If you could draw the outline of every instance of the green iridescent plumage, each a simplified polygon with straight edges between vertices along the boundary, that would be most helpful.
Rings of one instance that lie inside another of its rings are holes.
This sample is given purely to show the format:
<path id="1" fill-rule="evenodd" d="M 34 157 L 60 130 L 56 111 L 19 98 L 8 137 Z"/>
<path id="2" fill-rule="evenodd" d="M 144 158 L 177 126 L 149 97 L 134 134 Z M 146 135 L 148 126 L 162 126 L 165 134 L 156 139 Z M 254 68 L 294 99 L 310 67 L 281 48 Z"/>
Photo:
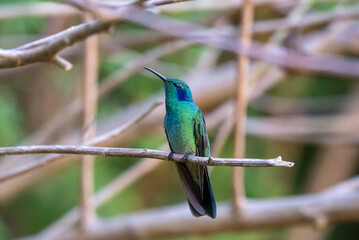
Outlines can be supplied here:
<path id="1" fill-rule="evenodd" d="M 147 67 L 144 68 L 154 73 L 164 81 L 166 98 L 166 114 L 164 124 L 166 134 L 172 153 L 193 154 L 199 156 L 210 157 L 210 146 L 206 129 L 205 121 L 202 113 L 198 107 L 194 104 L 190 89 L 184 81 L 173 78 L 167 78 Z M 190 163 L 177 163 L 175 164 L 179 179 L 187 197 L 191 211 L 194 216 L 200 216 L 207 215 L 213 218 L 216 218 L 216 206 L 209 178 L 207 166 Z"/>

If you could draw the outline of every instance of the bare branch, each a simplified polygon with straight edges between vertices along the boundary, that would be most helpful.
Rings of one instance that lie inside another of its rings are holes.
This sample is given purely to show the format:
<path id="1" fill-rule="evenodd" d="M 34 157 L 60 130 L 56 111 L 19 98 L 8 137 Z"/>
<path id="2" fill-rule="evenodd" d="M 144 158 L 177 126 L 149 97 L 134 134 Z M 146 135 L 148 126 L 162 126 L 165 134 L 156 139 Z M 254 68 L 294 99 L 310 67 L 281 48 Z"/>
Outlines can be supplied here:
<path id="1" fill-rule="evenodd" d="M 0 156 L 27 154 L 47 154 L 49 153 L 62 154 L 96 155 L 105 157 L 110 156 L 127 157 L 148 158 L 152 158 L 180 162 L 190 162 L 202 165 L 217 166 L 229 166 L 252 167 L 266 167 L 275 166 L 290 167 L 294 166 L 294 163 L 281 160 L 281 157 L 270 159 L 223 158 L 211 158 L 194 156 L 190 156 L 186 160 L 183 154 L 173 154 L 172 160 L 169 156 L 169 152 L 147 149 L 123 148 L 92 147 L 88 146 L 64 145 L 40 145 L 38 146 L 26 146 L 8 147 L 0 148 Z M 46 164 L 46 162 L 42 162 L 42 166 Z"/>

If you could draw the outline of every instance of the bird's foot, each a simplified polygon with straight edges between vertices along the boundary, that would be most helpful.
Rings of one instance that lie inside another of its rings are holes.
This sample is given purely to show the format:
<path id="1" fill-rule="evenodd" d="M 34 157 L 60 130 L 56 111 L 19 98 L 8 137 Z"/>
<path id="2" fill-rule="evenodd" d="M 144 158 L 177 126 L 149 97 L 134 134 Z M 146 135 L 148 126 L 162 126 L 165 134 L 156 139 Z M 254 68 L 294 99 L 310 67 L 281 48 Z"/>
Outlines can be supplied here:
<path id="1" fill-rule="evenodd" d="M 184 156 L 182 158 L 183 161 L 189 160 L 187 159 L 192 155 L 194 154 L 192 153 L 188 153 L 184 154 Z"/>
<path id="2" fill-rule="evenodd" d="M 168 160 L 173 161 L 173 157 L 174 153 L 175 152 L 171 151 L 168 156 Z"/>

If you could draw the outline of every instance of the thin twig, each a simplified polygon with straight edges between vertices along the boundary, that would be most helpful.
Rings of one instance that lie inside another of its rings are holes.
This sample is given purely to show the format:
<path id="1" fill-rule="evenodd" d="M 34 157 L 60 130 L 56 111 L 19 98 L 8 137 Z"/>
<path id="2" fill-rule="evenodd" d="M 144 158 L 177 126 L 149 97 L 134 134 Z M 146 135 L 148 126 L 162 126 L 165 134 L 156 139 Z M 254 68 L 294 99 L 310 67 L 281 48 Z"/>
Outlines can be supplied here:
<path id="1" fill-rule="evenodd" d="M 245 135 L 246 121 L 248 96 L 248 91 L 247 87 L 249 80 L 250 76 L 249 71 L 250 64 L 248 56 L 244 55 L 239 55 L 238 57 L 237 68 L 239 72 L 237 74 L 237 89 L 236 91 L 237 95 L 237 99 L 235 117 L 236 126 L 235 127 L 235 138 L 234 157 L 245 157 L 245 142 L 246 140 Z M 242 40 L 241 44 L 245 49 L 249 49 L 251 44 L 252 29 L 253 15 L 253 6 L 251 0 L 245 0 L 244 5 L 241 16 L 241 25 L 240 36 Z M 237 168 L 233 168 L 233 186 L 234 208 L 239 211 L 245 202 L 244 175 L 243 169 Z"/>
<path id="2" fill-rule="evenodd" d="M 55 65 L 65 70 L 66 71 L 70 71 L 73 67 L 72 63 L 71 63 L 65 59 L 59 56 L 60 55 L 55 55 L 55 56 L 52 61 Z"/>
<path id="3" fill-rule="evenodd" d="M 186 160 L 183 154 L 173 154 L 172 160 L 169 156 L 169 152 L 147 149 L 123 148 L 94 147 L 88 146 L 63 145 L 41 145 L 37 146 L 26 146 L 8 147 L 0 148 L 0 156 L 28 154 L 46 154 L 50 153 L 59 154 L 95 155 L 107 157 L 108 156 L 129 157 L 146 158 L 154 158 L 156 159 L 180 162 L 189 162 L 202 165 L 217 166 L 230 166 L 253 167 L 262 167 L 277 166 L 290 167 L 294 166 L 294 163 L 281 160 L 281 157 L 270 159 L 256 159 L 234 158 L 212 158 L 193 156 L 189 156 Z M 43 167 L 48 162 L 42 162 Z"/>

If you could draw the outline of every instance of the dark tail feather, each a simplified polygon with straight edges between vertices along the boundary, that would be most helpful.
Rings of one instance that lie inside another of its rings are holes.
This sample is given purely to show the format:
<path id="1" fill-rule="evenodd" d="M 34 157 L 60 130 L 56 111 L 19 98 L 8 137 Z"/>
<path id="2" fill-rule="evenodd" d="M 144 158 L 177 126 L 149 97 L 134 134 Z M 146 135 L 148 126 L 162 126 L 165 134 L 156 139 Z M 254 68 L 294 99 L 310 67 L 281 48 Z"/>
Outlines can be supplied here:
<path id="1" fill-rule="evenodd" d="M 216 205 L 212 191 L 209 179 L 207 167 L 203 167 L 204 174 L 203 187 L 202 186 L 203 192 L 203 196 L 201 193 L 200 187 L 194 180 L 188 169 L 184 163 L 175 163 L 175 164 L 182 187 L 186 194 L 192 214 L 196 217 L 202 216 L 207 214 L 212 218 L 216 218 Z"/>
<path id="2" fill-rule="evenodd" d="M 175 163 L 176 168 L 181 185 L 186 194 L 188 202 L 190 203 L 192 213 L 195 212 L 194 216 L 198 215 L 200 216 L 205 215 L 205 211 L 202 205 L 201 200 L 202 199 L 199 186 L 194 181 L 188 169 L 184 163 Z M 196 211 L 192 211 L 192 209 L 194 210 Z"/>
<path id="3" fill-rule="evenodd" d="M 207 215 L 214 219 L 216 218 L 216 205 L 211 185 L 209 178 L 208 169 L 207 167 L 204 167 L 204 171 L 203 194 L 203 203 L 202 205 L 205 210 Z"/>
<path id="4" fill-rule="evenodd" d="M 202 214 L 197 211 L 192 205 L 189 200 L 188 202 L 192 215 L 196 217 L 200 217 L 205 215 L 206 214 Z"/>

